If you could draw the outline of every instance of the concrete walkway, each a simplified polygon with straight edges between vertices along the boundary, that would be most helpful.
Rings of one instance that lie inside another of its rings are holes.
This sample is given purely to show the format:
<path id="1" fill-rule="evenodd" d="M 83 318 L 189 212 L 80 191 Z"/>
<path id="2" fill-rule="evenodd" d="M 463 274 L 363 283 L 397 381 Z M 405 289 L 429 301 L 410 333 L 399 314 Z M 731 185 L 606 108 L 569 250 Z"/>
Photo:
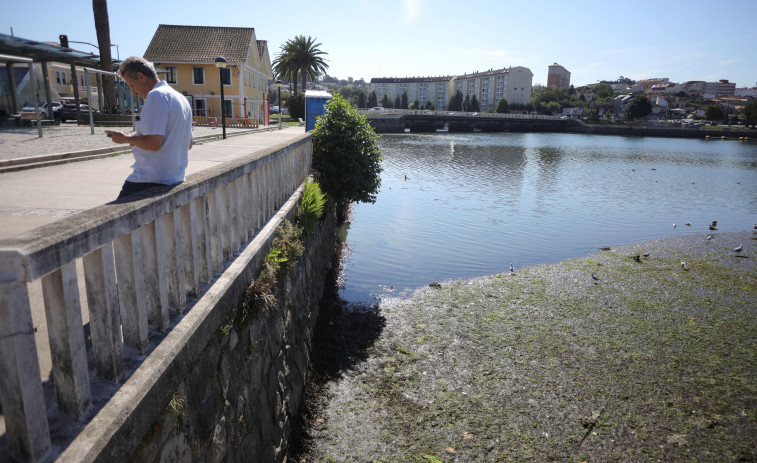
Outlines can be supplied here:
<path id="1" fill-rule="evenodd" d="M 129 153 L 80 162 L 69 163 L 16 171 L 0 173 L 0 241 L 68 216 L 106 203 L 116 198 L 125 179 L 130 174 L 134 156 Z M 283 143 L 304 133 L 304 127 L 292 127 L 279 130 L 270 130 L 233 136 L 242 129 L 227 129 L 227 140 L 200 140 L 204 131 L 211 131 L 210 135 L 221 135 L 221 129 L 195 128 L 195 137 L 198 141 L 190 152 L 187 176 L 212 166 Z M 66 127 L 55 133 L 48 129 L 42 139 L 36 137 L 36 132 L 17 133 L 7 130 L 0 131 L 0 149 L 7 158 L 6 148 L 22 145 L 27 156 L 39 156 L 115 146 L 99 127 L 93 136 L 89 127 Z"/>

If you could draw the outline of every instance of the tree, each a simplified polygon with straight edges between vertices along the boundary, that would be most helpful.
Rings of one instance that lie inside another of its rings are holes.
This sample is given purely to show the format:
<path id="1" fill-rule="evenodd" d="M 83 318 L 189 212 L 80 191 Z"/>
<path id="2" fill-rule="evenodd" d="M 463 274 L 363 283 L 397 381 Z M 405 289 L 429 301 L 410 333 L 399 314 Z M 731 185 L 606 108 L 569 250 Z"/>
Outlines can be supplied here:
<path id="1" fill-rule="evenodd" d="M 360 91 L 358 95 L 358 108 L 365 108 L 366 106 L 366 100 L 365 93 L 362 91 Z"/>
<path id="2" fill-rule="evenodd" d="M 429 110 L 435 110 L 435 106 L 430 100 L 426 102 L 424 109 Z"/>
<path id="3" fill-rule="evenodd" d="M 751 125 L 753 129 L 757 123 L 757 100 L 745 105 L 743 112 L 744 112 L 745 122 L 746 125 Z"/>
<path id="4" fill-rule="evenodd" d="M 385 95 L 382 98 L 381 102 L 382 107 L 388 109 L 393 107 L 391 102 L 389 99 L 387 94 L 383 94 Z"/>
<path id="5" fill-rule="evenodd" d="M 475 94 L 473 96 L 470 101 L 470 111 L 476 112 L 480 111 L 480 104 Z"/>
<path id="6" fill-rule="evenodd" d="M 401 99 L 399 95 L 398 94 L 395 98 L 393 105 L 394 108 L 397 109 L 401 109 Z"/>
<path id="7" fill-rule="evenodd" d="M 407 91 L 405 91 L 401 96 L 400 105 L 400 109 L 408 109 L 408 103 L 409 97 Z"/>
<path id="8" fill-rule="evenodd" d="M 714 105 L 710 105 L 705 108 L 705 119 L 715 121 L 720 121 L 724 120 L 724 112 L 722 108 L 718 106 Z"/>
<path id="9" fill-rule="evenodd" d="M 458 90 L 450 99 L 447 110 L 450 111 L 463 111 L 463 98 L 462 93 Z"/>
<path id="10" fill-rule="evenodd" d="M 503 98 L 499 100 L 496 110 L 497 113 L 507 113 L 509 112 L 509 108 L 508 101 L 504 98 Z"/>
<path id="11" fill-rule="evenodd" d="M 309 36 L 299 35 L 294 38 L 289 40 L 281 47 L 281 51 L 278 56 L 274 59 L 273 66 L 275 73 L 281 78 L 289 78 L 293 83 L 293 91 L 296 96 L 297 92 L 297 77 L 299 76 L 302 80 L 302 87 L 304 92 L 306 87 L 307 79 L 315 80 L 319 74 L 325 73 L 328 66 L 325 59 L 320 56 L 328 54 L 319 49 L 322 43 L 315 43 L 315 39 Z"/>
<path id="12" fill-rule="evenodd" d="M 642 118 L 646 116 L 652 112 L 652 104 L 650 100 L 644 95 L 636 95 L 628 104 L 626 110 L 630 118 L 637 119 Z"/>
<path id="13" fill-rule="evenodd" d="M 319 173 L 322 190 L 330 195 L 341 209 L 350 202 L 375 202 L 380 185 L 381 159 L 377 136 L 365 116 L 359 113 L 339 95 L 335 95 L 328 101 L 326 114 L 318 118 L 313 132 L 313 168 Z"/>
<path id="14" fill-rule="evenodd" d="M 111 53 L 111 46 L 107 0 L 93 0 L 92 4 L 100 58 L 100 69 L 109 72 L 113 72 L 112 58 Z M 104 104 L 109 111 L 113 111 L 115 107 L 115 90 L 113 77 L 109 75 L 103 75 L 103 90 Z"/>
<path id="15" fill-rule="evenodd" d="M 614 97 L 614 92 L 612 88 L 609 84 L 603 83 L 599 83 L 594 89 L 594 94 L 597 99 L 608 99 Z"/>
<path id="16" fill-rule="evenodd" d="M 372 91 L 369 96 L 367 104 L 367 107 L 371 108 L 376 107 L 378 106 L 378 102 L 377 95 L 375 91 Z"/>

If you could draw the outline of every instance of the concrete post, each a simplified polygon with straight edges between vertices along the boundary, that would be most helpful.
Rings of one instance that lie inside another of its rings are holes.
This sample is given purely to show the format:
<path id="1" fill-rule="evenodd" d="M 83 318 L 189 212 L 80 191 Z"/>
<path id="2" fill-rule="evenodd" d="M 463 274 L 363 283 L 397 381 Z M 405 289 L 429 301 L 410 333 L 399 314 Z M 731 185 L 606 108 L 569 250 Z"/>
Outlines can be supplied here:
<path id="1" fill-rule="evenodd" d="M 211 254 L 212 271 L 217 272 L 221 270 L 223 265 L 222 237 L 221 234 L 219 196 L 219 189 L 209 193 L 207 197 L 209 232 L 209 239 Z"/>
<path id="2" fill-rule="evenodd" d="M 12 458 L 24 462 L 35 462 L 43 460 L 51 447 L 49 429 L 34 335 L 34 331 L 27 288 L 25 281 L 0 282 L 0 403 L 2 403 L 9 452 Z"/>
<path id="3" fill-rule="evenodd" d="M 222 262 L 231 260 L 230 228 L 229 219 L 229 208 L 228 185 L 221 185 L 216 191 L 216 204 L 219 230 L 219 242 L 221 243 L 222 253 Z"/>
<path id="4" fill-rule="evenodd" d="M 149 350 L 149 338 L 148 315 L 146 292 L 145 273 L 143 269 L 142 241 L 140 228 L 114 241 L 115 258 L 118 281 L 118 292 L 121 318 L 122 319 L 124 344 L 142 354 Z"/>
<path id="5" fill-rule="evenodd" d="M 163 258 L 163 252 L 162 229 L 158 233 L 160 219 L 145 225 L 141 229 L 143 265 L 147 311 L 149 324 L 163 333 L 169 327 L 168 298 L 168 292 L 166 282 L 165 266 Z"/>
<path id="6" fill-rule="evenodd" d="M 235 254 L 238 254 L 240 248 L 239 229 L 239 217 L 238 184 L 238 179 L 234 179 L 226 185 L 226 193 L 229 222 L 229 240 L 230 258 L 227 260 L 231 260 Z"/>
<path id="7" fill-rule="evenodd" d="M 63 412 L 79 420 L 91 405 L 91 391 L 79 296 L 79 288 L 75 262 L 71 262 L 41 279 L 53 371 L 58 405 Z"/>
<path id="8" fill-rule="evenodd" d="M 183 312 L 186 306 L 186 296 L 183 272 L 184 268 L 181 239 L 181 223 L 179 210 L 164 215 L 155 222 L 161 224 L 161 230 L 163 259 L 168 293 L 168 298 L 169 310 L 179 314 Z M 156 235 L 158 235 L 158 230 L 156 226 Z"/>
<path id="9" fill-rule="evenodd" d="M 210 282 L 213 276 L 211 248 L 209 225 L 209 216 L 207 196 L 194 199 L 195 204 L 198 237 L 197 238 L 199 249 L 200 281 L 204 283 Z"/>
<path id="10" fill-rule="evenodd" d="M 112 381 L 118 381 L 123 375 L 124 371 L 120 311 L 116 278 L 113 248 L 112 243 L 106 245 L 88 254 L 83 257 L 86 291 L 90 317 L 90 326 L 94 356 L 95 370 L 99 376 Z"/>
<path id="11" fill-rule="evenodd" d="M 181 239 L 183 247 L 183 252 L 184 264 L 183 275 L 187 292 L 195 297 L 199 294 L 200 286 L 200 244 L 198 238 L 198 232 L 196 202 L 193 201 L 180 208 L 181 224 Z"/>

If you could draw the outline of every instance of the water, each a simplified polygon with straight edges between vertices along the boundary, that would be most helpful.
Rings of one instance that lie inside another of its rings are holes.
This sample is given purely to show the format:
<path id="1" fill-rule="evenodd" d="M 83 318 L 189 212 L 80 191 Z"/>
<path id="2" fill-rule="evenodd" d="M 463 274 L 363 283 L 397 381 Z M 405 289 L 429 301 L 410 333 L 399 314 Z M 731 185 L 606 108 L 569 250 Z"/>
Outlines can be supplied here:
<path id="1" fill-rule="evenodd" d="M 382 187 L 375 204 L 357 204 L 348 229 L 342 296 L 349 301 L 365 300 L 450 279 L 462 279 L 508 271 L 510 262 L 519 267 L 585 255 L 605 246 L 614 246 L 685 234 L 707 234 L 710 222 L 717 219 L 719 232 L 749 231 L 757 220 L 757 142 L 652 138 L 566 134 L 473 134 L 383 135 L 381 141 L 383 160 Z"/>

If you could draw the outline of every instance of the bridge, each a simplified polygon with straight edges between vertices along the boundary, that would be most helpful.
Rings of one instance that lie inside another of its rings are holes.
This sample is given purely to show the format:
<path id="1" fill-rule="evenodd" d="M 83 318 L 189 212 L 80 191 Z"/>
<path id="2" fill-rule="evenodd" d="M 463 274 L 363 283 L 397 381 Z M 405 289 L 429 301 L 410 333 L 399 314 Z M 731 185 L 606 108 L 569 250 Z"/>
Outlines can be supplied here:
<path id="1" fill-rule="evenodd" d="M 408 132 L 429 133 L 444 130 L 451 132 L 519 132 L 563 131 L 578 131 L 584 124 L 577 120 L 559 116 L 465 112 L 426 110 L 405 110 L 387 109 L 385 110 L 366 110 L 362 111 L 377 133 L 403 133 Z"/>
<path id="2" fill-rule="evenodd" d="M 190 166 L 186 183 L 119 204 L 102 204 L 115 198 L 132 161 L 129 155 L 0 174 L 0 196 L 17 205 L 21 212 L 0 204 L 2 228 L 15 233 L 0 237 L 0 426 L 0 459 L 35 462 L 58 458 L 67 461 L 122 459 L 117 440 L 132 450 L 158 416 L 209 340 L 217 339 L 217 327 L 256 274 L 282 218 L 292 215 L 311 167 L 312 137 L 300 128 L 291 128 L 196 145 L 190 153 Z"/>

